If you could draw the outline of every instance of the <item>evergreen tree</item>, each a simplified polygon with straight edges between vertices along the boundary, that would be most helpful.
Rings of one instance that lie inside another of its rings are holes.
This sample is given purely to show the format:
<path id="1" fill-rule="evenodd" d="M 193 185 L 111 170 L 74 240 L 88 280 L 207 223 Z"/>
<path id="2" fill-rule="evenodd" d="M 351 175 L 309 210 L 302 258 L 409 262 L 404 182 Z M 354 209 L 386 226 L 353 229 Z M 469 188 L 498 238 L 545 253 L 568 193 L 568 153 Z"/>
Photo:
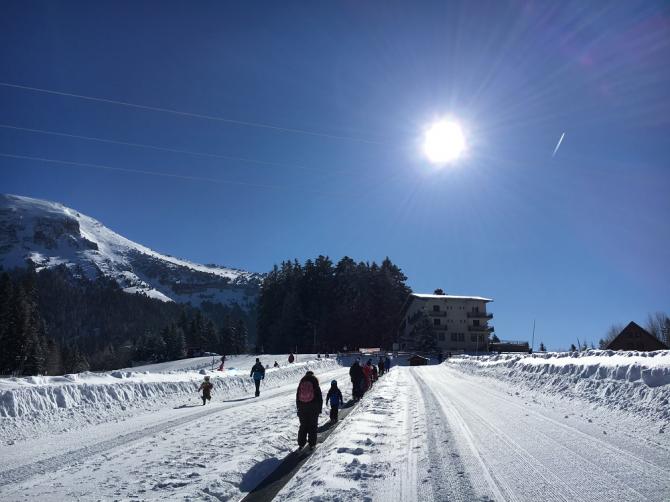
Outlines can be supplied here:
<path id="1" fill-rule="evenodd" d="M 437 335 L 433 326 L 431 318 L 423 312 L 415 324 L 415 325 L 410 334 L 410 338 L 413 342 L 418 350 L 425 352 L 434 352 L 438 350 Z"/>
<path id="2" fill-rule="evenodd" d="M 570 345 L 570 352 L 576 352 L 577 350 L 577 349 L 574 343 Z"/>

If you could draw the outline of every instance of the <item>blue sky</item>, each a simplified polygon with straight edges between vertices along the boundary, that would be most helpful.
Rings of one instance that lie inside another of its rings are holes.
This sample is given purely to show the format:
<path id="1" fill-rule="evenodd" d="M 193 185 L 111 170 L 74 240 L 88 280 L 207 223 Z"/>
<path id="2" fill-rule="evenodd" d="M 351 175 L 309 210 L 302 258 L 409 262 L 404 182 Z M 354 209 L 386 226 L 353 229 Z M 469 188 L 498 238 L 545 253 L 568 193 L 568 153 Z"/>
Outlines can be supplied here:
<path id="1" fill-rule="evenodd" d="M 536 318 L 537 336 L 551 348 L 566 348 L 577 338 L 596 342 L 613 322 L 644 321 L 647 312 L 670 309 L 670 64 L 670 8 L 666 2 L 616 2 L 54 2 L 4 2 L 0 26 L 0 150 L 0 191 L 59 201 L 99 219 L 113 230 L 164 253 L 263 272 L 285 258 L 305 259 L 319 255 L 381 261 L 387 255 L 404 270 L 414 291 L 481 295 L 493 298 L 494 325 L 501 339 L 528 338 Z M 427 125 L 445 115 L 459 118 L 467 134 L 468 154 L 453 166 L 435 170 L 421 153 L 420 140 Z M 193 113 L 176 114 L 13 87 L 9 84 Z M 63 134 L 154 146 L 158 149 L 74 138 Z M 79 165 L 20 159 L 8 155 L 75 162 Z M 555 157 L 551 155 L 562 132 L 567 135 Z"/>

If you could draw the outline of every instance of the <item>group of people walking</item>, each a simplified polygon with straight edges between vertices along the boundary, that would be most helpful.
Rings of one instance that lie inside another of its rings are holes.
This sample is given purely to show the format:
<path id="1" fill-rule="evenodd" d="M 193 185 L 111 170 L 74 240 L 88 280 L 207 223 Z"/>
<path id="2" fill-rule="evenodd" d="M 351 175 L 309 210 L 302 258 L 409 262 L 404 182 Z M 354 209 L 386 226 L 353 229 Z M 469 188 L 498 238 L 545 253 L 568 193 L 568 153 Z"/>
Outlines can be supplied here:
<path id="1" fill-rule="evenodd" d="M 300 381 L 296 393 L 296 405 L 299 422 L 298 439 L 299 450 L 309 444 L 310 449 L 314 448 L 317 442 L 318 420 L 323 408 L 323 397 L 319 381 L 312 371 L 307 371 Z M 372 359 L 368 359 L 365 365 L 361 365 L 358 359 L 352 365 L 349 372 L 352 383 L 352 395 L 355 401 L 359 400 L 378 378 L 389 370 L 391 366 L 390 358 L 379 357 L 377 364 L 373 364 Z M 342 393 L 336 380 L 332 380 L 330 388 L 326 396 L 326 406 L 330 408 L 330 421 L 333 423 L 337 422 L 340 410 L 344 404 Z M 250 377 L 254 379 L 256 397 L 260 396 L 260 383 L 265 377 L 265 368 L 258 357 L 251 370 Z M 205 376 L 198 390 L 202 392 L 203 405 L 210 400 L 213 387 L 209 376 Z M 292 353 L 288 360 L 290 364 L 295 359 Z M 279 366 L 275 360 L 275 367 Z"/>
<path id="2" fill-rule="evenodd" d="M 352 365 L 349 372 L 352 384 L 352 395 L 355 400 L 359 400 L 372 386 L 376 380 L 390 369 L 391 365 L 391 361 L 389 357 L 379 357 L 377 365 L 373 364 L 372 359 L 368 359 L 364 366 L 360 364 L 360 360 L 356 360 Z"/>

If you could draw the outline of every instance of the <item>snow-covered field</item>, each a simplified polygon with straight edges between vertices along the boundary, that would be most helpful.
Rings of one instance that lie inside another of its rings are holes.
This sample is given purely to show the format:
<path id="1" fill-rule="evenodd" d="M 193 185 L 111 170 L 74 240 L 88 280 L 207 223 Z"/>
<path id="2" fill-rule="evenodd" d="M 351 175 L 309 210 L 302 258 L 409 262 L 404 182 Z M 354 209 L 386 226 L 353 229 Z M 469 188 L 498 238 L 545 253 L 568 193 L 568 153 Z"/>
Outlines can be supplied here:
<path id="1" fill-rule="evenodd" d="M 339 500 L 420 501 L 428 500 L 573 501 L 670 501 L 670 434 L 668 408 L 670 352 L 622 353 L 591 351 L 580 354 L 511 355 L 455 358 L 440 365 L 418 367 L 396 366 L 384 376 L 311 456 L 275 500 Z M 212 358 L 200 358 L 98 374 L 2 381 L 0 393 L 4 414 L 0 416 L 0 500 L 238 500 L 255 487 L 296 445 L 295 388 L 307 368 L 315 369 L 325 391 L 331 378 L 337 378 L 347 400 L 350 396 L 348 370 L 333 360 L 313 360 L 287 364 L 285 355 L 261 357 L 270 366 L 276 359 L 283 367 L 269 371 L 258 400 L 248 375 L 255 356 L 229 358 L 226 372 L 210 371 Z M 205 372 L 214 377 L 213 403 L 203 407 L 194 390 Z M 61 388 L 66 401 L 53 400 Z"/>

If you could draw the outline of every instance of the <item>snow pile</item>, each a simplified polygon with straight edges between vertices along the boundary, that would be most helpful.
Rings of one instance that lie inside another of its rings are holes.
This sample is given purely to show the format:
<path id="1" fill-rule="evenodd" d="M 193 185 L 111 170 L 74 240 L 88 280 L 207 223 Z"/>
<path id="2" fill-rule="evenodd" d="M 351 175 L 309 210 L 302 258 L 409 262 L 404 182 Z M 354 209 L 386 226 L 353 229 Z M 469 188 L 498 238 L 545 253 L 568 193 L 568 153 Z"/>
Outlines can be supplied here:
<path id="1" fill-rule="evenodd" d="M 670 351 L 639 352 L 635 351 L 621 352 L 606 350 L 589 350 L 584 352 L 527 354 L 505 354 L 490 356 L 465 356 L 455 357 L 444 363 L 461 371 L 513 382 L 543 393 L 556 395 L 560 397 L 585 399 L 594 404 L 620 409 L 658 419 L 670 419 Z"/>
<path id="2" fill-rule="evenodd" d="M 227 369 L 222 372 L 206 370 L 201 362 L 195 364 L 195 369 L 177 371 L 163 370 L 158 372 L 122 370 L 100 373 L 85 373 L 55 377 L 40 377 L 12 378 L 0 381 L 0 417 L 11 417 L 31 420 L 44 419 L 45 415 L 82 413 L 105 415 L 110 408 L 126 408 L 151 402 L 155 403 L 179 396 L 193 397 L 204 374 L 210 374 L 214 385 L 214 394 L 217 400 L 249 395 L 255 388 L 249 374 L 251 364 Z M 333 359 L 321 359 L 296 363 L 278 368 L 267 368 L 263 388 L 272 388 L 298 381 L 307 369 L 320 370 L 338 367 L 338 363 Z M 284 361 L 283 356 L 263 356 L 261 361 L 270 365 L 275 359 Z M 211 367 L 211 358 L 197 358 L 207 360 L 206 367 Z M 248 357 L 252 362 L 254 357 Z"/>

